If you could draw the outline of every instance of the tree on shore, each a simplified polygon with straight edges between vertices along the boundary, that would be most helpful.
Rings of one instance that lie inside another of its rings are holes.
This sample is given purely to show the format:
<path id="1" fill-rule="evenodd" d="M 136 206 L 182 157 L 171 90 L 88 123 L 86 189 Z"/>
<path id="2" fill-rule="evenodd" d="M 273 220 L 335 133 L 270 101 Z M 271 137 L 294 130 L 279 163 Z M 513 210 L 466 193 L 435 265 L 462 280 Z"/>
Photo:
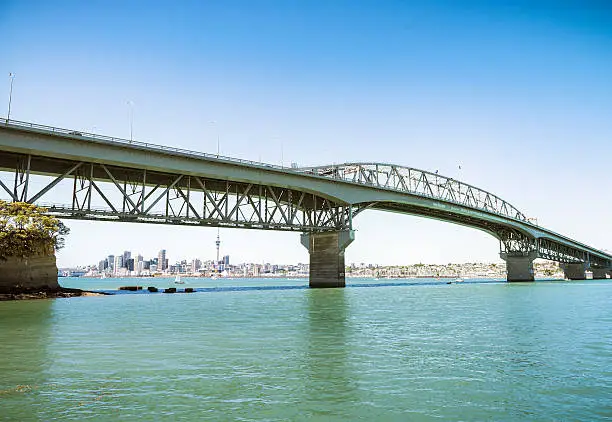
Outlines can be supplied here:
<path id="1" fill-rule="evenodd" d="M 69 229 L 56 217 L 46 215 L 46 208 L 23 202 L 8 202 L 0 200 L 0 259 L 5 260 L 9 257 L 18 257 L 25 258 L 36 255 L 50 255 L 64 246 L 64 236 L 69 233 Z"/>

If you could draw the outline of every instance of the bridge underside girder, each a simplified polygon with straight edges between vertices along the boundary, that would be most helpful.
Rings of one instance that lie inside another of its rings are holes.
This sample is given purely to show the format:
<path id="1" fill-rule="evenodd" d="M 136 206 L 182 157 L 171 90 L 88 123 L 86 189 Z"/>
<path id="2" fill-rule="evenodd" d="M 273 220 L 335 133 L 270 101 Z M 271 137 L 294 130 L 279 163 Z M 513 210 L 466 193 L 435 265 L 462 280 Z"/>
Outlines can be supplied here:
<path id="1" fill-rule="evenodd" d="M 370 206 L 375 209 L 421 216 L 459 224 L 482 230 L 496 237 L 500 243 L 500 255 L 507 263 L 508 281 L 533 281 L 533 261 L 538 258 L 554 261 L 564 264 L 585 264 L 587 269 L 597 269 L 604 273 L 612 267 L 611 261 L 576 248 L 573 248 L 546 238 L 535 238 L 517 229 L 503 225 L 485 221 L 481 219 L 437 209 L 425 209 L 405 204 L 385 203 L 377 203 Z"/>
<path id="2" fill-rule="evenodd" d="M 337 234 L 352 231 L 352 217 L 369 208 L 427 217 L 480 229 L 496 237 L 500 242 L 500 253 L 508 264 L 508 280 L 533 279 L 532 260 L 537 257 L 551 260 L 570 265 L 583 265 L 604 274 L 612 267 L 610 260 L 544 237 L 536 238 L 510 224 L 504 224 L 469 211 L 468 204 L 452 204 L 454 211 L 447 211 L 448 203 L 435 207 L 414 203 L 371 201 L 358 204 L 343 203 L 315 192 L 309 192 L 295 188 L 254 182 L 250 183 L 217 178 L 117 166 L 104 164 L 103 160 L 86 162 L 6 152 L 0 153 L 0 190 L 9 200 L 34 203 L 48 207 L 49 212 L 61 218 L 88 220 L 113 221 L 200 226 L 213 226 L 292 231 L 311 233 L 328 232 Z M 337 254 L 343 262 L 338 267 L 338 285 L 344 284 L 344 249 L 348 244 L 339 247 Z M 493 212 L 516 212 L 505 203 L 499 202 L 501 208 Z M 481 204 L 497 204 L 496 196 L 485 197 Z M 54 197 L 54 204 L 45 204 L 44 197 L 52 193 Z M 398 172 L 395 189 L 406 182 Z M 323 256 L 316 251 L 310 255 L 316 261 Z M 363 183 L 375 184 L 371 173 Z M 465 193 L 465 199 L 469 204 L 471 196 Z M 65 198 L 60 205 L 55 198 Z M 426 185 L 432 195 L 431 184 Z M 457 207 L 466 209 L 456 213 Z"/>
<path id="3" fill-rule="evenodd" d="M 100 163 L 73 162 L 64 160 L 1 152 L 0 157 L 0 167 L 5 173 L 0 179 L 0 188 L 10 200 L 34 203 L 48 207 L 50 213 L 62 218 L 89 220 L 114 221 L 186 225 L 202 225 L 294 231 L 333 231 L 351 229 L 352 215 L 359 213 L 362 208 L 336 202 L 318 195 L 289 188 L 200 177 L 184 174 L 174 174 L 110 166 Z M 52 193 L 55 200 L 53 204 L 45 204 L 44 196 Z M 43 184 L 34 189 L 34 181 L 37 177 Z M 59 196 L 64 198 L 61 204 L 56 203 Z"/>

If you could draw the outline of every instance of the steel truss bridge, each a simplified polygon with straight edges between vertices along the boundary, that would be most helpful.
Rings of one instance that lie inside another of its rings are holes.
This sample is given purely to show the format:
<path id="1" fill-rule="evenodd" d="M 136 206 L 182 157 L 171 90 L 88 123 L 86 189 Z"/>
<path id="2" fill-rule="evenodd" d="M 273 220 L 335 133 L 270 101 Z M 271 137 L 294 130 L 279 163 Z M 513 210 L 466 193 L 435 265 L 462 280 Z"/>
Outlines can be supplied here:
<path id="1" fill-rule="evenodd" d="M 426 217 L 480 229 L 500 240 L 500 252 L 505 259 L 516 257 L 543 258 L 570 265 L 579 264 L 587 268 L 611 269 L 611 255 L 536 225 L 514 206 L 496 195 L 455 179 L 418 169 L 383 163 L 354 163 L 302 168 L 290 168 L 40 125 L 26 122 L 0 120 L 0 191 L 5 199 L 39 204 L 47 207 L 49 213 L 65 219 L 93 220 L 277 230 L 319 233 L 352 230 L 354 217 L 365 210 L 374 209 Z"/>

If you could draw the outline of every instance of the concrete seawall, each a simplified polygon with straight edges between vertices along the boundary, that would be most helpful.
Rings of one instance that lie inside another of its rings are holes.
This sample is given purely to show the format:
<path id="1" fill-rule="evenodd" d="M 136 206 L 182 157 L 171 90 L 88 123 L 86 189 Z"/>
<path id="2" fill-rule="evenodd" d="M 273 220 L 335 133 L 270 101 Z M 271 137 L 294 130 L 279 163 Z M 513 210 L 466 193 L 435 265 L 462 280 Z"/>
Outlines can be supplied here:
<path id="1" fill-rule="evenodd" d="M 54 254 L 50 255 L 35 255 L 27 258 L 15 257 L 7 257 L 6 260 L 0 260 L 0 293 L 10 293 L 27 292 L 41 290 L 60 290 L 59 283 L 58 285 L 56 258 Z"/>

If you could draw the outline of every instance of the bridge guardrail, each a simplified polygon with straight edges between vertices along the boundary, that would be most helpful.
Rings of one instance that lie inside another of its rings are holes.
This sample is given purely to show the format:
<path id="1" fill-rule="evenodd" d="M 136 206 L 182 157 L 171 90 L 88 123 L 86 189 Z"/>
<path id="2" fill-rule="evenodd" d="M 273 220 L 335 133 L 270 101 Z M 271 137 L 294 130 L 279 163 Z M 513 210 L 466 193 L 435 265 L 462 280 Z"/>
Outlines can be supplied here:
<path id="1" fill-rule="evenodd" d="M 356 183 L 382 188 L 389 188 L 364 178 L 347 177 L 351 168 L 363 166 L 388 166 L 398 170 L 396 175 L 400 176 L 400 171 L 415 171 L 428 176 L 443 179 L 447 187 L 456 182 L 459 186 L 457 193 L 461 196 L 461 185 L 471 189 L 473 200 L 476 204 L 475 208 L 523 221 L 527 220 L 525 216 L 513 206 L 495 195 L 475 187 L 456 180 L 422 170 L 381 163 L 348 163 L 329 166 L 306 167 L 297 169 L 249 160 L 207 153 L 144 142 L 68 129 L 4 118 L 0 118 L 0 124 L 10 127 L 32 129 L 52 134 L 75 136 L 92 141 L 115 145 L 134 146 L 156 151 L 173 153 L 196 158 L 205 158 L 211 160 L 217 160 L 292 173 L 308 174 L 316 176 L 330 178 L 341 181 Z M 400 189 L 396 187 L 392 190 L 443 200 L 461 205 L 467 204 L 452 198 L 443 198 L 427 192 L 408 189 Z M 493 202 L 503 204 L 497 209 L 492 203 L 489 208 L 486 201 L 492 198 Z M 485 195 L 487 199 L 481 200 L 472 193 Z M 504 206 L 516 212 L 500 212 Z M 477 206 L 479 202 L 485 206 Z"/>
<path id="2" fill-rule="evenodd" d="M 48 132 L 54 134 L 58 134 L 81 137 L 85 139 L 112 144 L 116 144 L 132 146 L 137 146 L 149 149 L 180 154 L 200 158 L 205 158 L 255 166 L 275 169 L 285 171 L 291 171 L 291 169 L 283 166 L 226 156 L 195 151 L 181 148 L 171 147 L 150 143 L 90 133 L 77 130 L 67 129 L 50 126 L 4 118 L 0 118 L 0 123 L 8 127 L 25 128 Z"/>
<path id="3" fill-rule="evenodd" d="M 526 216 L 515 207 L 496 195 L 458 180 L 423 170 L 384 163 L 344 163 L 324 166 L 298 168 L 297 171 L 307 174 L 312 174 L 334 179 L 402 192 L 452 203 L 494 213 L 509 218 L 529 223 Z M 382 176 L 384 183 L 379 183 Z"/>

